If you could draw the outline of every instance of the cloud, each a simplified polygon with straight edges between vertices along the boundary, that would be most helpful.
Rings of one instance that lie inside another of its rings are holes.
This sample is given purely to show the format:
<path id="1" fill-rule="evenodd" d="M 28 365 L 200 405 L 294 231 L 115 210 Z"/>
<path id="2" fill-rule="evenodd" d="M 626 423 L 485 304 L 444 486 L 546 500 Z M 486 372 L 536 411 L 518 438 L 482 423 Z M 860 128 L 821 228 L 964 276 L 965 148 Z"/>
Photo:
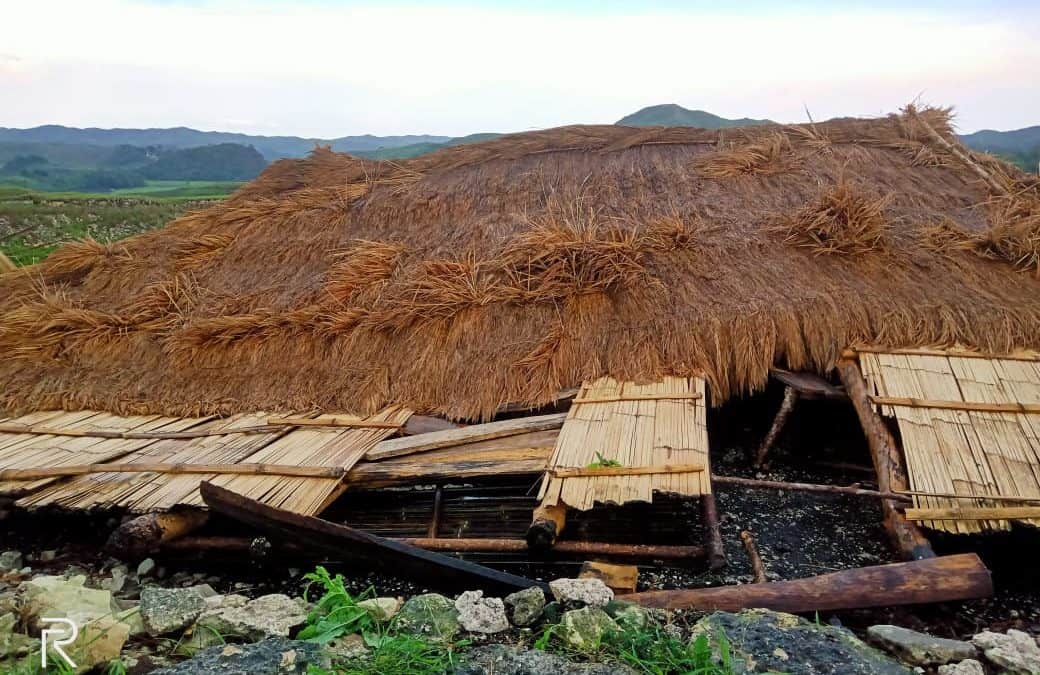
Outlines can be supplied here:
<path id="1" fill-rule="evenodd" d="M 1037 12 L 1026 9 L 1015 19 L 953 11 L 817 7 L 813 12 L 766 10 L 754 14 L 633 6 L 603 14 L 586 5 L 570 11 L 485 6 L 408 6 L 200 2 L 150 3 L 110 0 L 88 2 L 26 2 L 5 10 L 7 26 L 3 48 L 32 66 L 37 80 L 29 99 L 54 100 L 53 88 L 70 87 L 97 101 L 83 101 L 96 119 L 137 126 L 137 115 L 175 125 L 174 110 L 211 126 L 230 120 L 255 121 L 257 127 L 311 135 L 422 132 L 455 134 L 487 129 L 508 130 L 573 122 L 609 122 L 643 105 L 672 101 L 725 115 L 801 119 L 803 102 L 818 116 L 888 112 L 922 92 L 929 101 L 960 104 L 962 125 L 1021 126 L 1038 102 L 1029 65 L 1040 63 Z M 51 110 L 29 100 L 18 105 L 19 119 L 44 118 Z M 131 80 L 153 99 L 139 100 L 127 83 Z M 68 79 L 90 77 L 92 94 Z M 0 65 L 0 94 L 12 84 Z"/>

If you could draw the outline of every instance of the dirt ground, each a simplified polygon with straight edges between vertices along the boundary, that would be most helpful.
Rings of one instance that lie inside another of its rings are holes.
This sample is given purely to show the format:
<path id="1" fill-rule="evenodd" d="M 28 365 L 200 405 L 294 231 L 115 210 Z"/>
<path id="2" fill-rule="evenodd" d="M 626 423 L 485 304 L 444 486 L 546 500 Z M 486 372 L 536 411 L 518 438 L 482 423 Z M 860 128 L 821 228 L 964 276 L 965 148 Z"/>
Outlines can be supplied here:
<path id="1" fill-rule="evenodd" d="M 872 498 L 717 486 L 717 502 L 728 565 L 718 573 L 698 567 L 642 567 L 639 588 L 674 588 L 750 582 L 751 566 L 738 536 L 742 529 L 753 533 L 770 580 L 790 579 L 895 561 L 881 524 L 880 508 Z M 756 472 L 750 460 L 769 426 L 783 392 L 773 386 L 762 395 L 729 404 L 712 412 L 709 420 L 713 470 L 716 474 L 845 485 L 857 482 L 873 487 L 869 456 L 856 418 L 849 405 L 826 401 L 800 401 L 770 456 L 769 469 Z M 1018 628 L 1040 633 L 1040 574 L 1036 563 L 1040 549 L 1040 533 L 1026 527 L 1005 534 L 970 537 L 931 536 L 937 554 L 977 551 L 994 574 L 995 597 L 983 601 L 820 614 L 819 621 L 840 623 L 858 632 L 875 623 L 893 623 L 947 637 L 965 638 L 984 629 Z M 277 546 L 270 555 L 257 557 L 207 555 L 196 557 L 156 557 L 164 574 L 204 576 L 218 592 L 299 592 L 302 575 L 319 562 L 345 574 L 358 592 L 372 585 L 380 595 L 406 595 L 427 590 L 403 580 L 326 560 L 277 555 Z M 38 571 L 65 569 L 72 564 L 100 573 L 117 562 L 97 553 L 107 534 L 118 522 L 119 513 L 81 516 L 11 512 L 0 525 L 0 550 L 16 548 L 28 554 L 58 548 L 59 556 Z M 574 527 L 600 534 L 607 541 L 612 527 L 632 538 L 651 520 L 665 524 L 651 534 L 661 543 L 699 543 L 699 514 L 694 504 L 674 500 L 630 512 L 605 510 L 605 520 L 578 521 Z M 529 516 L 531 495 L 520 495 L 501 502 L 512 506 L 470 509 L 498 527 L 523 527 Z M 385 506 L 380 526 L 403 534 L 422 526 L 429 513 L 424 501 L 408 506 Z M 476 560 L 544 580 L 575 573 L 575 564 L 526 564 L 516 560 L 491 560 L 477 556 Z M 376 522 L 371 499 L 364 504 L 346 499 L 326 515 L 364 528 L 366 519 Z M 249 535 L 234 524 L 213 525 L 221 533 Z M 490 499 L 500 499 L 496 487 L 484 488 Z M 463 527 L 451 520 L 445 528 Z M 467 528 L 480 525 L 467 519 Z"/>

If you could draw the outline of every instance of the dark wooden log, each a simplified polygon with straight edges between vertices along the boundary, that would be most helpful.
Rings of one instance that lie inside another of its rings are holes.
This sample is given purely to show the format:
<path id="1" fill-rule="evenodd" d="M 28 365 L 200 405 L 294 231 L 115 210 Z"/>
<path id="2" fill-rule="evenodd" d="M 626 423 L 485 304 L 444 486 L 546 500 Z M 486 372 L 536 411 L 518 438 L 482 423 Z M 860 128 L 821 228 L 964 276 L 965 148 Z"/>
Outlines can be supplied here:
<path id="1" fill-rule="evenodd" d="M 753 575 L 753 583 L 765 583 L 767 580 L 763 561 L 755 544 L 753 535 L 748 531 L 744 530 L 739 534 L 752 567 Z"/>
<path id="2" fill-rule="evenodd" d="M 128 561 L 139 559 L 159 550 L 160 546 L 196 530 L 206 523 L 209 514 L 201 509 L 185 509 L 177 511 L 148 513 L 127 521 L 114 530 L 107 541 L 105 548 L 108 553 L 120 559 Z"/>
<path id="3" fill-rule="evenodd" d="M 533 586 L 547 588 L 547 584 L 436 553 L 313 517 L 300 515 L 272 507 L 204 481 L 200 486 L 201 497 L 213 512 L 259 529 L 280 540 L 288 540 L 308 549 L 318 550 L 354 561 L 435 587 L 450 590 L 482 589 L 488 592 L 506 593 Z"/>
<path id="4" fill-rule="evenodd" d="M 566 522 L 566 505 L 562 503 L 552 505 L 540 504 L 533 513 L 532 522 L 527 531 L 525 537 L 529 548 L 535 551 L 543 551 L 552 547 L 562 532 Z"/>
<path id="5" fill-rule="evenodd" d="M 700 500 L 703 524 L 705 547 L 707 554 L 709 568 L 715 570 L 723 568 L 726 564 L 726 560 L 721 538 L 721 534 L 714 494 L 702 494 Z"/>
<path id="6" fill-rule="evenodd" d="M 764 608 L 792 613 L 932 603 L 976 599 L 992 596 L 993 588 L 990 574 L 976 554 L 962 554 L 922 560 L 846 570 L 808 578 L 781 582 L 680 590 L 644 592 L 626 596 L 626 600 L 649 608 L 737 611 L 748 608 Z"/>
<path id="7" fill-rule="evenodd" d="M 837 361 L 837 369 L 863 428 L 877 474 L 879 491 L 885 493 L 901 492 L 909 489 L 909 483 L 898 446 L 890 431 L 874 410 L 870 401 L 863 376 L 857 363 L 851 360 L 843 358 Z M 896 549 L 905 559 L 916 560 L 935 557 L 931 545 L 917 526 L 907 521 L 897 509 L 895 500 L 886 499 L 881 502 L 886 530 Z"/>

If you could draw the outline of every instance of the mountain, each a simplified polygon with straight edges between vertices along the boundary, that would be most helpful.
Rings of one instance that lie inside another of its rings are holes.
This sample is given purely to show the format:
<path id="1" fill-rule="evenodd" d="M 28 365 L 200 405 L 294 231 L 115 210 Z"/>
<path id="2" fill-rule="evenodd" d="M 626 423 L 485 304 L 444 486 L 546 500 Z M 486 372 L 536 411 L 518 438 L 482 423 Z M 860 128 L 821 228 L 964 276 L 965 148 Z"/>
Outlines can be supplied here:
<path id="1" fill-rule="evenodd" d="M 1033 126 L 1022 129 L 1007 131 L 983 130 L 969 134 L 960 136 L 960 140 L 966 145 L 974 149 L 994 153 L 1016 164 L 1025 171 L 1036 173 L 1040 164 L 1040 126 Z"/>
<path id="2" fill-rule="evenodd" d="M 646 107 L 619 120 L 616 124 L 622 126 L 690 126 L 710 129 L 775 124 L 771 121 L 746 118 L 736 119 L 727 119 L 702 110 L 690 110 L 676 104 L 664 104 Z"/>
<path id="3" fill-rule="evenodd" d="M 370 159 L 406 159 L 433 152 L 440 149 L 457 145 L 465 145 L 490 140 L 499 137 L 503 134 L 495 133 L 476 133 L 462 137 L 452 138 L 443 142 L 426 142 L 369 151 L 354 151 L 355 155 Z"/>
<path id="4" fill-rule="evenodd" d="M 129 145 L 136 146 L 160 146 L 179 149 L 230 143 L 253 146 L 269 161 L 285 157 L 302 157 L 312 150 L 316 144 L 329 145 L 335 150 L 342 152 L 374 151 L 383 148 L 391 148 L 422 143 L 442 143 L 450 141 L 452 137 L 429 135 L 378 136 L 371 135 L 349 136 L 331 139 L 320 139 L 289 136 L 264 136 L 225 132 L 201 131 L 185 127 L 158 129 L 123 129 L 77 128 L 58 125 L 45 125 L 28 129 L 0 128 L 0 143 L 35 143 L 107 146 Z"/>

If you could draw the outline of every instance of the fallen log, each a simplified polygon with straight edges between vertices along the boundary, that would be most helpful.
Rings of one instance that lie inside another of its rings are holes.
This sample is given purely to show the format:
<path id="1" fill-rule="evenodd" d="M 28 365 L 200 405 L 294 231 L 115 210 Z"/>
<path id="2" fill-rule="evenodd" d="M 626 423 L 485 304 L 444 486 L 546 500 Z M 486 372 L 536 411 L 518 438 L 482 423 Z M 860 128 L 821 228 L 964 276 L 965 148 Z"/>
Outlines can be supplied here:
<path id="1" fill-rule="evenodd" d="M 325 552 L 367 565 L 375 569 L 392 571 L 396 575 L 410 578 L 431 586 L 454 590 L 482 589 L 488 592 L 511 592 L 533 586 L 549 589 L 546 584 L 433 552 L 310 516 L 304 516 L 270 506 L 207 482 L 201 482 L 200 489 L 201 497 L 213 512 L 254 527 L 278 538 L 293 542 L 306 549 Z"/>
<path id="2" fill-rule="evenodd" d="M 993 595 L 993 587 L 989 571 L 975 554 L 970 553 L 840 571 L 809 578 L 778 582 L 694 589 L 644 592 L 626 596 L 626 600 L 646 607 L 668 609 L 689 609 L 701 611 L 737 611 L 748 608 L 762 608 L 793 613 L 932 603 L 983 598 Z"/>
<path id="3" fill-rule="evenodd" d="M 894 437 L 876 413 L 870 401 L 863 375 L 858 365 L 853 361 L 844 358 L 837 361 L 837 369 L 862 426 L 877 474 L 879 491 L 885 493 L 897 493 L 909 489 L 909 481 Z M 914 560 L 935 557 L 931 545 L 917 526 L 906 519 L 896 508 L 896 500 L 884 499 L 881 503 L 886 530 L 896 548 L 904 558 Z"/>
<path id="4" fill-rule="evenodd" d="M 534 510 L 531 523 L 525 535 L 526 542 L 530 549 L 537 551 L 543 551 L 553 546 L 565 527 L 567 506 L 561 502 L 556 504 L 541 504 Z"/>
<path id="5" fill-rule="evenodd" d="M 112 556 L 128 561 L 142 558 L 156 551 L 163 545 L 198 529 L 207 522 L 208 513 L 200 509 L 185 509 L 177 511 L 148 513 L 126 521 L 113 531 L 106 543 L 105 548 Z"/>

